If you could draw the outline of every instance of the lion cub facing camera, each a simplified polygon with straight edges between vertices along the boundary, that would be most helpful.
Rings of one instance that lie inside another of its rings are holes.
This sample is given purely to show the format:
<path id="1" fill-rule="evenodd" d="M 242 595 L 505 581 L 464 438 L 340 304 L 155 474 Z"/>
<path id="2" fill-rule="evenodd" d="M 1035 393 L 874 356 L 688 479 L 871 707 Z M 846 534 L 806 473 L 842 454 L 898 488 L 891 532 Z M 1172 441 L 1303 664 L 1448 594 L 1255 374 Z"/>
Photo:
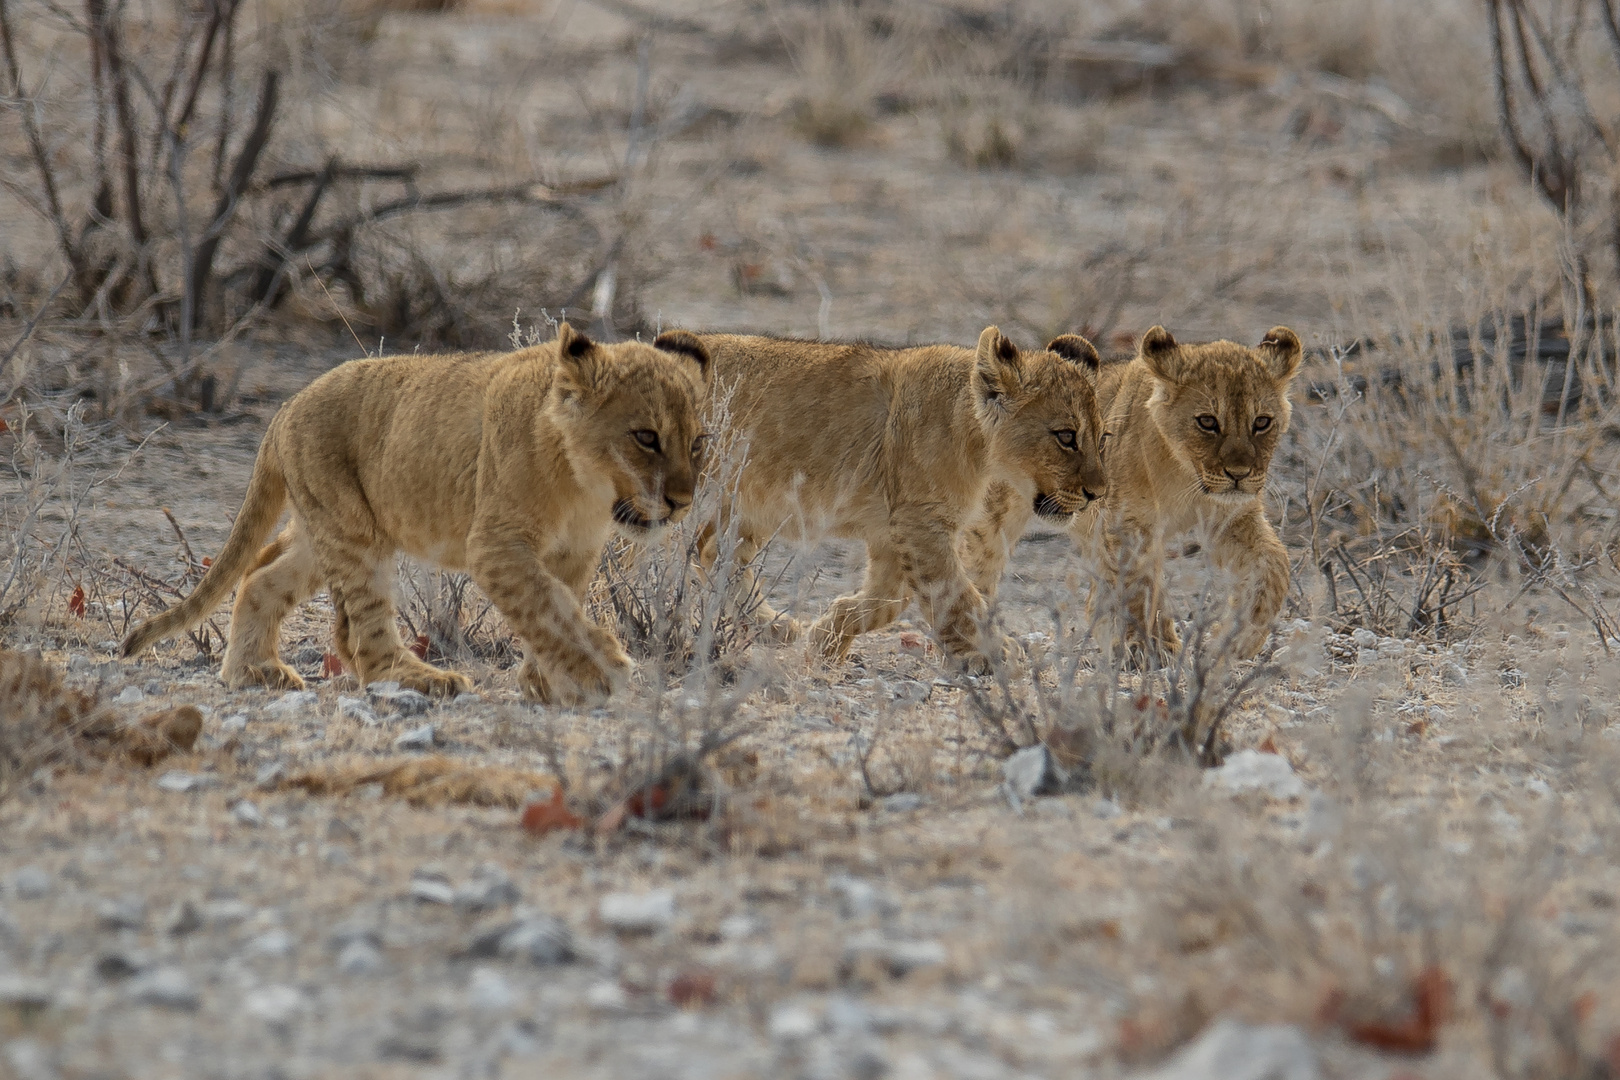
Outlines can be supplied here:
<path id="1" fill-rule="evenodd" d="M 702 439 L 700 420 L 709 366 L 708 354 L 692 334 L 661 334 L 654 343 L 596 344 L 563 322 L 555 341 L 508 353 L 392 357 L 351 361 L 320 377 L 281 407 L 261 444 L 245 500 L 224 548 L 191 596 L 173 609 L 138 626 L 123 642 L 126 657 L 198 623 L 238 585 L 221 675 L 227 686 L 301 687 L 302 679 L 276 655 L 279 625 L 295 606 L 326 585 L 335 610 L 335 647 L 363 684 L 386 679 L 429 694 L 446 695 L 471 689 L 467 677 L 429 665 L 404 648 L 395 625 L 390 584 L 400 550 L 450 569 L 466 569 L 526 644 L 519 680 L 527 697 L 567 706 L 601 701 L 624 684 L 633 666 L 616 638 L 588 617 L 581 602 L 614 524 L 636 538 L 685 516 L 693 499 Z M 287 503 L 293 519 L 271 543 L 264 545 Z"/>

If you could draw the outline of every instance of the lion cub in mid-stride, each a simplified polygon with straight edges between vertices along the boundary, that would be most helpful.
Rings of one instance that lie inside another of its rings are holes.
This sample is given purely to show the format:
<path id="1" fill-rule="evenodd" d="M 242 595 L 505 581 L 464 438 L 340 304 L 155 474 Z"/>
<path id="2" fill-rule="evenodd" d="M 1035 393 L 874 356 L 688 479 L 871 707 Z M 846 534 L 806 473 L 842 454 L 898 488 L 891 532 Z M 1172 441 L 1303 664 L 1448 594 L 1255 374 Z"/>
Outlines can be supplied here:
<path id="1" fill-rule="evenodd" d="M 1097 389 L 1104 418 L 1104 443 L 1109 488 L 1100 515 L 1089 515 L 1069 528 L 1081 549 L 1098 559 L 1104 577 L 1122 586 L 1126 625 L 1114 634 L 1159 660 L 1180 648 L 1179 635 L 1162 597 L 1163 540 L 1193 530 L 1210 538 L 1215 563 L 1235 574 L 1241 587 L 1239 618 L 1231 644 L 1239 655 L 1249 657 L 1261 650 L 1286 596 L 1291 571 L 1287 551 L 1267 519 L 1261 496 L 1274 452 L 1290 421 L 1289 387 L 1303 359 L 1300 338 L 1286 327 L 1274 327 L 1255 348 L 1226 341 L 1180 346 L 1164 327 L 1155 326 L 1144 335 L 1134 361 L 1103 367 Z M 1030 516 L 1020 510 L 1000 517 L 1001 536 L 981 536 L 966 559 L 993 581 L 1005 559 L 1006 536 L 1015 540 Z"/>
<path id="2" fill-rule="evenodd" d="M 567 706 L 601 701 L 625 682 L 633 665 L 613 635 L 589 619 L 581 603 L 613 525 L 638 538 L 688 513 L 698 471 L 708 354 L 692 334 L 661 334 L 654 343 L 596 344 L 563 322 L 556 341 L 509 353 L 393 357 L 346 362 L 302 390 L 275 415 L 260 448 L 245 500 L 224 548 L 189 599 L 135 629 L 123 643 L 126 657 L 199 622 L 240 582 L 221 674 L 228 687 L 300 688 L 303 680 L 276 655 L 279 626 L 291 609 L 326 585 L 336 613 L 335 648 L 363 685 L 382 679 L 437 696 L 470 690 L 467 677 L 431 666 L 405 649 L 397 632 L 391 593 L 398 550 L 451 569 L 465 568 L 527 645 L 518 679 L 527 697 Z M 289 501 L 293 519 L 275 540 L 261 549 Z"/>
<path id="3" fill-rule="evenodd" d="M 1064 523 L 1104 493 L 1106 480 L 1098 450 L 1100 421 L 1094 387 L 1100 360 L 1091 343 L 1075 335 L 1060 336 L 1043 351 L 1021 351 L 993 325 L 982 332 L 976 350 L 940 345 L 898 349 L 720 334 L 698 335 L 712 359 L 714 394 L 728 404 L 732 437 L 747 456 L 734 488 L 723 493 L 722 524 L 736 523 L 739 560 L 746 566 L 771 537 L 833 536 L 864 541 L 869 559 L 860 592 L 838 598 L 810 628 L 812 642 L 829 658 L 842 658 L 856 636 L 893 622 L 913 597 L 948 653 L 976 674 L 990 669 L 978 628 L 987 606 L 957 557 L 957 535 L 993 481 L 1004 481 L 1031 511 Z M 759 612 L 788 640 L 798 633 L 798 626 L 766 607 Z M 711 533 L 704 561 L 715 558 Z"/>

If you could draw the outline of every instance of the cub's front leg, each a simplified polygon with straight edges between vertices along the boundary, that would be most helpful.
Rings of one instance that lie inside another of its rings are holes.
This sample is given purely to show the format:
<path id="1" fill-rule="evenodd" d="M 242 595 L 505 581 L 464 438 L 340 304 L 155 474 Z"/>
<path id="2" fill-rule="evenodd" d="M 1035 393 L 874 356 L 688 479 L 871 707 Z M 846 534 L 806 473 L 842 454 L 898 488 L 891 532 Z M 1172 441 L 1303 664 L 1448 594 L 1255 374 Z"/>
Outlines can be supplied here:
<path id="1" fill-rule="evenodd" d="M 589 620 L 573 583 L 542 565 L 533 545 L 516 529 L 477 529 L 469 539 L 469 568 L 475 581 L 526 644 L 526 656 L 518 672 L 524 696 L 542 703 L 569 707 L 599 705 L 626 685 L 634 665 L 612 633 Z M 583 577 L 571 563 L 560 568 L 570 579 Z"/>
<path id="2" fill-rule="evenodd" d="M 1253 506 L 1234 519 L 1218 536 L 1213 554 L 1217 564 L 1234 572 L 1238 578 L 1242 592 L 1235 598 L 1241 622 L 1233 647 L 1239 656 L 1246 658 L 1256 655 L 1263 647 L 1286 598 L 1290 580 L 1290 564 L 1286 548 L 1265 516 L 1263 505 L 1257 497 Z"/>
<path id="3" fill-rule="evenodd" d="M 1127 519 L 1096 517 L 1076 524 L 1070 531 L 1081 551 L 1095 563 L 1097 576 L 1088 601 L 1088 615 L 1100 644 L 1114 643 L 1123 649 L 1123 657 L 1128 664 L 1143 666 L 1164 665 L 1181 647 L 1180 637 L 1164 600 L 1162 542 L 1155 532 Z"/>
<path id="4" fill-rule="evenodd" d="M 958 536 L 957 550 L 967 576 L 987 601 L 993 599 L 1011 554 L 1033 514 L 1033 506 L 1009 483 L 998 481 L 991 484 L 975 516 Z"/>
<path id="5" fill-rule="evenodd" d="M 989 609 L 984 597 L 968 576 L 958 555 L 958 531 L 951 522 L 924 515 L 896 515 L 890 531 L 890 540 L 910 591 L 915 594 L 922 612 L 947 653 L 970 674 L 983 675 L 993 670 L 980 630 Z M 1012 659 L 1018 655 L 1017 646 L 1003 636 L 996 644 L 1001 659 Z"/>

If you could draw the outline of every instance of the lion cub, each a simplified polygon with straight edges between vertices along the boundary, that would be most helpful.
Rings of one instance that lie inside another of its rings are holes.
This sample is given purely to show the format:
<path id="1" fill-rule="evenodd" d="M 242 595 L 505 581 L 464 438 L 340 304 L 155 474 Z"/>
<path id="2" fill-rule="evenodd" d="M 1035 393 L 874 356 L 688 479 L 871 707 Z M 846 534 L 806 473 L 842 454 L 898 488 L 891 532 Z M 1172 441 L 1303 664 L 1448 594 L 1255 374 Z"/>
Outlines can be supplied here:
<path id="1" fill-rule="evenodd" d="M 702 440 L 700 418 L 710 360 L 703 346 L 689 333 L 664 333 L 653 343 L 598 345 L 563 322 L 554 342 L 512 352 L 355 360 L 326 373 L 290 400 L 275 416 L 260 448 L 243 506 L 222 552 L 189 599 L 132 631 L 122 647 L 127 657 L 202 620 L 240 580 L 221 677 L 228 686 L 300 687 L 303 680 L 277 657 L 278 630 L 287 613 L 326 584 L 336 613 L 335 647 L 363 684 L 386 679 L 437 696 L 470 690 L 467 677 L 431 666 L 405 650 L 396 629 L 391 591 L 397 551 L 467 571 L 527 645 L 518 678 L 527 697 L 567 706 L 603 700 L 626 681 L 632 664 L 613 635 L 587 618 L 581 602 L 613 524 L 637 538 L 685 516 L 692 502 Z M 289 501 L 293 519 L 274 541 L 260 549 Z"/>
<path id="2" fill-rule="evenodd" d="M 982 332 L 976 351 L 943 345 L 898 349 L 719 334 L 698 335 L 712 359 L 714 394 L 728 399 L 733 434 L 747 457 L 720 515 L 739 528 L 738 558 L 746 567 L 763 543 L 779 533 L 792 537 L 826 535 L 862 540 L 869 558 L 861 591 L 837 599 L 809 629 L 813 643 L 831 659 L 846 655 L 855 637 L 894 621 L 914 597 L 946 650 L 973 673 L 989 670 L 978 627 L 987 607 L 957 555 L 957 536 L 993 481 L 1003 481 L 1031 511 L 1064 523 L 1103 494 L 1107 483 L 1098 449 L 1100 418 L 1094 389 L 1099 363 L 1097 352 L 1083 337 L 1065 335 L 1041 351 L 1022 352 L 993 325 Z M 784 639 L 797 635 L 799 627 L 765 607 L 760 615 L 778 622 Z"/>
<path id="3" fill-rule="evenodd" d="M 1166 329 L 1156 325 L 1144 335 L 1135 360 L 1102 368 L 1098 389 L 1104 420 L 1104 445 L 1109 487 L 1101 512 L 1076 521 L 1069 530 L 1083 551 L 1098 559 L 1103 575 L 1123 586 L 1126 625 L 1117 637 L 1159 659 L 1181 647 L 1178 633 L 1161 597 L 1163 541 L 1170 536 L 1197 530 L 1211 538 L 1214 561 L 1237 574 L 1241 583 L 1240 620 L 1232 643 L 1239 656 L 1252 656 L 1262 648 L 1288 589 L 1290 570 L 1286 549 L 1267 520 L 1261 497 L 1274 451 L 1290 420 L 1289 388 L 1302 360 L 1301 340 L 1287 327 L 1275 327 L 1253 349 L 1228 341 L 1180 346 Z M 979 537 L 968 559 L 991 567 L 980 575 L 1000 573 L 996 555 L 1021 532 L 1030 515 L 1021 509 L 999 516 L 1000 535 Z M 998 508 L 990 505 L 981 514 L 990 518 Z"/>

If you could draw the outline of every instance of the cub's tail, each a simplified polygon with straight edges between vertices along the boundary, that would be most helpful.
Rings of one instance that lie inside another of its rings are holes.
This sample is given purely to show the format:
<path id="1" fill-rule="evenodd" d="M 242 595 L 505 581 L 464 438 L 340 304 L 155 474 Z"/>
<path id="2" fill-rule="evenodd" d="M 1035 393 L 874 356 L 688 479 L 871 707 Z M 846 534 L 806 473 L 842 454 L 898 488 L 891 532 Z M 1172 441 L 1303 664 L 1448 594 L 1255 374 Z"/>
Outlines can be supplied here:
<path id="1" fill-rule="evenodd" d="M 169 610 L 138 625 L 122 642 L 122 655 L 131 658 L 164 639 L 191 628 L 207 617 L 248 571 L 274 558 L 279 551 L 260 551 L 279 518 L 286 501 L 286 482 L 275 450 L 274 421 L 259 450 L 243 504 L 224 547 L 189 597 Z"/>

